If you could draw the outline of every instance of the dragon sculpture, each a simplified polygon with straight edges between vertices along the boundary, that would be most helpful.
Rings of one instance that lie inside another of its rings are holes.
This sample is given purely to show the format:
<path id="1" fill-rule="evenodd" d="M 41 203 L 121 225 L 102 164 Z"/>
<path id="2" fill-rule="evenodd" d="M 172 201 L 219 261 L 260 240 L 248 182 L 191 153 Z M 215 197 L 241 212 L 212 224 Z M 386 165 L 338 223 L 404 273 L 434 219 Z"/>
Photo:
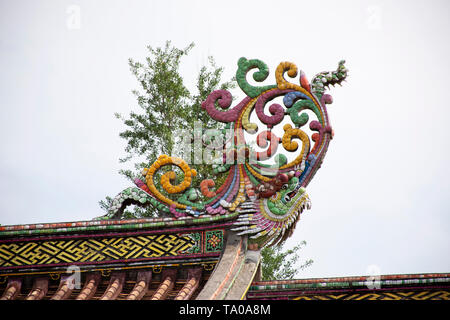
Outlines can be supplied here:
<path id="1" fill-rule="evenodd" d="M 213 91 L 202 104 L 202 108 L 215 120 L 226 124 L 226 130 L 234 132 L 223 145 L 227 144 L 219 163 L 213 164 L 214 172 L 228 174 L 223 183 L 214 191 L 215 183 L 213 179 L 205 179 L 200 182 L 200 190 L 191 186 L 193 178 L 198 173 L 189 167 L 188 163 L 180 158 L 162 155 L 148 168 L 142 172 L 142 179 L 135 179 L 136 187 L 127 188 L 114 198 L 107 214 L 98 219 L 120 219 L 126 206 L 132 204 L 143 206 L 153 205 L 160 211 L 171 214 L 177 219 L 186 219 L 190 216 L 195 217 L 207 217 L 221 215 L 233 218 L 232 229 L 240 235 L 248 235 L 250 240 L 262 247 L 279 244 L 291 235 L 303 210 L 310 207 L 310 200 L 305 189 L 320 167 L 334 133 L 327 113 L 326 105 L 332 103 L 332 97 L 324 92 L 332 85 L 339 84 L 347 78 L 347 70 L 344 65 L 345 61 L 340 61 L 336 71 L 319 73 L 309 82 L 302 70 L 299 75 L 299 84 L 288 82 L 285 78 L 285 73 L 291 78 L 295 78 L 298 74 L 297 66 L 290 62 L 281 62 L 275 72 L 276 84 L 260 86 L 251 85 L 247 80 L 247 74 L 254 68 L 253 79 L 257 82 L 262 82 L 267 79 L 269 72 L 267 65 L 259 59 L 239 58 L 236 76 L 237 84 L 247 96 L 231 109 L 232 99 L 230 92 L 223 90 Z M 254 110 L 259 121 L 267 127 L 256 136 L 256 144 L 265 151 L 255 151 L 245 139 L 244 131 L 251 135 L 258 133 L 258 125 L 249 120 Z M 168 165 L 176 166 L 183 171 L 184 177 L 180 183 L 173 185 L 178 177 L 174 171 L 168 171 L 162 174 L 159 183 L 155 185 L 155 173 L 161 168 Z M 283 153 L 276 154 L 279 144 L 288 152 L 296 152 L 299 146 L 293 139 L 299 139 L 302 144 L 300 152 L 290 162 Z M 285 107 L 274 102 L 268 107 L 269 115 L 264 112 L 265 106 L 280 96 Z M 274 129 L 279 124 L 284 132 L 281 138 L 277 137 Z M 308 124 L 312 133 L 311 137 L 301 128 Z M 274 156 L 275 164 L 262 163 Z M 316 118 L 310 122 L 307 110 Z M 163 188 L 163 193 L 156 187 Z M 200 191 L 203 196 L 201 201 Z"/>

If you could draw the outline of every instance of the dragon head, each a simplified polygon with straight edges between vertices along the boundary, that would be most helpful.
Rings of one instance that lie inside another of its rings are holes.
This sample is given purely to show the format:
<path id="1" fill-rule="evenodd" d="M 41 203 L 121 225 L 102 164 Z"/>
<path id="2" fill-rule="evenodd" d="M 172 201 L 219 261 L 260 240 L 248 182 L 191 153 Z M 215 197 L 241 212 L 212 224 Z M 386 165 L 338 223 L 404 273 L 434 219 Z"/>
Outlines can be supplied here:
<path id="1" fill-rule="evenodd" d="M 305 192 L 305 188 L 299 186 L 299 179 L 296 177 L 291 177 L 284 185 L 271 196 L 266 200 L 267 207 L 270 211 L 274 215 L 282 217 L 291 211 L 296 209 L 298 205 L 301 201 L 302 197 Z"/>

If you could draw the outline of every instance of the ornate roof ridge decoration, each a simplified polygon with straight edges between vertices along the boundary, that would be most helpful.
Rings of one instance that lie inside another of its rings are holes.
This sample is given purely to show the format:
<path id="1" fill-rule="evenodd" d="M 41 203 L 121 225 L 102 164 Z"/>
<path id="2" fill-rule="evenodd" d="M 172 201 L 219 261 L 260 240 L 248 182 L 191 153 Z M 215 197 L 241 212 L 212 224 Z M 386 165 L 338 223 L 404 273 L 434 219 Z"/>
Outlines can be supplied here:
<path id="1" fill-rule="evenodd" d="M 290 62 L 281 62 L 275 70 L 275 84 L 256 86 L 247 82 L 247 74 L 254 69 L 253 78 L 255 82 L 263 82 L 268 78 L 269 70 L 266 64 L 260 60 L 239 58 L 236 74 L 237 84 L 247 96 L 232 108 L 232 95 L 226 90 L 214 90 L 202 104 L 202 108 L 216 121 L 225 123 L 232 136 L 223 143 L 223 157 L 213 165 L 214 173 L 226 173 L 227 177 L 222 185 L 213 190 L 216 184 L 213 179 L 203 179 L 198 186 L 192 186 L 192 179 L 198 174 L 182 159 L 162 154 L 150 167 L 143 170 L 143 178 L 135 180 L 136 187 L 127 188 L 115 197 L 107 214 L 97 219 L 120 219 L 126 206 L 133 204 L 144 207 L 150 205 L 167 214 L 171 214 L 181 221 L 187 217 L 216 217 L 227 216 L 235 220 L 233 231 L 241 235 L 248 235 L 250 240 L 260 247 L 278 244 L 284 241 L 291 235 L 300 216 L 305 208 L 310 208 L 310 200 L 305 189 L 321 165 L 330 142 L 334 135 L 327 111 L 326 105 L 332 103 L 332 97 L 324 91 L 331 85 L 339 84 L 347 78 L 347 71 L 343 60 L 339 62 L 337 71 L 318 73 L 310 83 L 303 71 L 298 72 L 297 66 Z M 301 150 L 295 159 L 289 162 L 284 154 L 276 152 L 280 144 L 287 152 L 296 152 L 300 145 L 292 139 L 298 139 L 302 142 Z M 183 172 L 182 180 L 174 171 L 167 171 L 161 175 L 159 184 L 155 182 L 156 172 L 166 166 L 175 166 Z M 256 143 L 258 147 L 267 149 L 259 152 L 254 150 L 249 142 L 245 140 L 244 132 L 252 135 L 257 134 Z M 284 120 L 289 115 L 290 123 L 285 121 L 283 127 L 284 133 L 282 137 L 277 137 L 273 129 Z M 254 111 L 265 129 L 259 132 L 258 124 L 251 122 L 250 117 Z M 272 100 L 282 96 L 285 108 L 277 103 L 270 104 Z M 285 77 L 295 78 L 299 73 L 299 84 L 288 82 Z M 302 127 L 308 124 L 313 133 L 309 137 Z M 261 162 L 272 158 L 276 163 L 271 165 Z M 311 121 L 307 111 L 312 112 L 316 119 Z M 199 196 L 200 192 L 206 200 L 201 200 Z M 270 115 L 265 113 L 267 104 Z M 174 186 L 173 181 L 182 181 Z M 163 190 L 157 189 L 158 184 Z"/>
<path id="2" fill-rule="evenodd" d="M 263 281 L 253 282 L 247 294 L 247 299 L 279 299 L 302 300 L 450 300 L 450 273 L 428 273 L 426 274 L 396 274 L 375 276 L 364 276 L 321 278 L 300 279 L 279 281 Z"/>
<path id="3" fill-rule="evenodd" d="M 328 284 L 346 283 L 349 285 L 363 285 L 367 282 L 368 276 L 348 276 L 344 277 L 311 278 L 300 279 L 284 280 L 262 281 L 255 281 L 251 284 L 253 288 L 270 286 L 273 288 L 281 288 L 294 285 L 315 284 L 323 285 Z M 424 274 L 418 273 L 420 274 L 396 274 L 380 275 L 378 279 L 386 284 L 401 284 L 424 283 L 450 282 L 450 273 L 428 273 Z"/>
<path id="4" fill-rule="evenodd" d="M 222 157 L 213 165 L 214 173 L 224 175 L 223 183 L 216 188 L 217 180 L 205 179 L 193 186 L 193 179 L 198 173 L 183 160 L 163 154 L 142 173 L 143 177 L 135 180 L 136 187 L 126 188 L 114 199 L 107 215 L 88 221 L 83 221 L 0 226 L 0 288 L 4 288 L 2 299 L 101 299 L 195 298 L 210 299 L 245 299 L 261 260 L 259 248 L 280 243 L 291 235 L 302 211 L 311 205 L 305 189 L 321 165 L 333 134 L 326 107 L 333 99 L 324 91 L 331 85 L 340 84 L 348 76 L 342 60 L 336 71 L 318 73 L 310 83 L 303 72 L 290 62 L 280 62 L 275 72 L 275 84 L 257 86 L 247 82 L 247 74 L 254 69 L 253 78 L 257 83 L 266 80 L 269 74 L 267 66 L 261 60 L 240 58 L 235 78 L 246 97 L 233 108 L 231 95 L 228 91 L 218 90 L 211 93 L 202 105 L 212 119 L 226 124 L 221 133 L 233 133 L 225 141 Z M 122 219 L 123 210 L 130 204 L 155 207 L 169 217 L 132 219 Z M 85 284 L 81 292 L 72 289 L 70 275 L 82 277 Z M 255 151 L 245 138 L 244 133 L 256 136 L 256 145 L 265 151 Z M 290 163 L 284 154 L 277 152 L 279 146 L 288 152 L 300 151 Z M 258 124 L 250 121 L 253 111 L 265 128 L 259 132 Z M 165 171 L 160 169 L 175 166 L 183 172 L 183 177 L 177 177 L 175 171 Z M 293 78 L 299 73 L 299 84 L 288 82 L 284 75 Z M 275 131 L 278 124 L 284 132 L 280 139 Z M 272 101 L 281 98 L 285 107 Z M 158 173 L 162 173 L 159 183 L 154 182 Z M 309 136 L 304 128 L 307 124 L 312 132 Z M 183 289 L 174 285 L 184 281 Z M 205 139 L 204 144 L 211 144 L 211 139 Z M 274 164 L 264 163 L 272 158 Z M 106 288 L 104 280 L 110 280 Z"/>
<path id="5" fill-rule="evenodd" d="M 78 232 L 113 231 L 156 229 L 160 229 L 176 227 L 205 226 L 217 223 L 224 223 L 235 218 L 238 212 L 227 215 L 215 216 L 205 215 L 200 217 L 164 218 L 145 218 L 114 220 L 93 220 L 55 223 L 44 223 L 16 225 L 0 226 L 0 237 L 41 235 L 50 234 L 62 234 Z"/>

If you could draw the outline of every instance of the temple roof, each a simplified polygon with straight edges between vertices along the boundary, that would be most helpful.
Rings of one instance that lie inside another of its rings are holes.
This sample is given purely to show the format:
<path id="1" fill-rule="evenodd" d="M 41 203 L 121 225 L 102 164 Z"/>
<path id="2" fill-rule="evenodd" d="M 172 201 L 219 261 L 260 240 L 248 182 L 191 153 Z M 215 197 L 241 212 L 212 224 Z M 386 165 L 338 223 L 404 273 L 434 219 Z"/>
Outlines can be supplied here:
<path id="1" fill-rule="evenodd" d="M 428 274 L 414 274 L 325 278 L 274 281 L 260 281 L 260 255 L 258 249 L 249 249 L 248 238 L 229 230 L 232 217 L 220 216 L 115 220 L 82 221 L 74 222 L 4 226 L 0 226 L 0 292 L 2 300 L 31 300 L 42 299 L 65 300 L 101 300 L 222 299 L 295 299 L 299 300 L 370 299 L 450 299 L 450 273 Z"/>
<path id="2" fill-rule="evenodd" d="M 253 282 L 247 295 L 247 299 L 279 299 L 302 300 L 450 300 L 450 273 L 429 273 L 427 274 L 405 274 L 370 276 L 361 276 L 305 279 L 276 281 L 257 281 Z"/>
<path id="3" fill-rule="evenodd" d="M 449 299 L 450 277 L 449 273 L 346 277 L 306 279 L 275 281 L 259 281 L 260 250 L 249 250 L 247 236 L 241 236 L 229 230 L 231 224 L 226 216 L 208 216 L 200 218 L 165 218 L 87 221 L 7 226 L 0 226 L 0 288 L 1 300 L 31 300 L 42 299 L 65 300 L 92 300 L 231 299 L 296 299 L 300 300 L 365 299 Z"/>
<path id="4" fill-rule="evenodd" d="M 39 299 L 50 300 L 159 300 L 164 299 L 177 300 L 196 299 L 208 283 L 211 274 L 200 267 L 187 269 L 173 268 L 162 270 L 132 271 L 113 272 L 109 273 L 91 272 L 82 275 L 83 285 L 78 288 L 71 288 L 66 277 L 28 277 L 24 275 L 12 278 L 0 285 L 1 300 L 34 300 Z M 376 280 L 366 276 L 304 279 L 277 281 L 254 281 L 243 298 L 248 300 L 271 299 L 308 300 L 450 300 L 450 274 L 444 273 L 437 274 L 416 274 L 382 275 Z"/>
<path id="5" fill-rule="evenodd" d="M 229 224 L 227 215 L 180 219 L 166 218 L 88 221 L 60 223 L 21 225 L 0 227 L 0 281 L 4 299 L 184 299 L 195 298 L 205 287 L 204 299 L 217 297 L 222 298 L 229 296 L 240 298 L 244 296 L 252 280 L 259 262 L 259 251 L 253 260 L 248 258 L 253 254 L 247 250 L 247 237 L 241 237 L 228 230 Z M 207 285 L 210 276 L 213 280 Z M 78 285 L 73 288 L 75 281 Z"/>

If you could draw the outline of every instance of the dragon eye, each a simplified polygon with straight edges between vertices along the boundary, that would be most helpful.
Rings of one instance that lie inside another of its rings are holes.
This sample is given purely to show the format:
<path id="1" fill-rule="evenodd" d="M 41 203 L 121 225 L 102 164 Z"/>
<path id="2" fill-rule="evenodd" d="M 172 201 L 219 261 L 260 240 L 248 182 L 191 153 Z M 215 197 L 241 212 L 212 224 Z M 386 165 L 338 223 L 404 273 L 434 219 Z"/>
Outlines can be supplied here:
<path id="1" fill-rule="evenodd" d="M 288 184 L 284 184 L 282 187 L 283 191 L 284 190 L 288 188 Z"/>

